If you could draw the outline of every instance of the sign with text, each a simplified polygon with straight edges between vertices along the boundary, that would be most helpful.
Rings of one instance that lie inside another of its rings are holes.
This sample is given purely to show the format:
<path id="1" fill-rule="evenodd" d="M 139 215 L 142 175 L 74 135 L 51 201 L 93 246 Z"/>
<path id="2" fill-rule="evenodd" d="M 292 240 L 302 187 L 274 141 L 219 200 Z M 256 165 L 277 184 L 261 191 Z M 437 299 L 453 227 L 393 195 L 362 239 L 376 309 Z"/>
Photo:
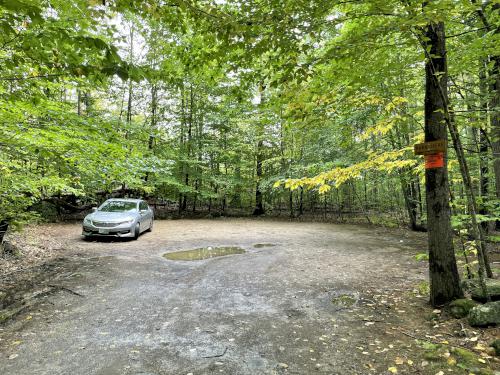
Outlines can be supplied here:
<path id="1" fill-rule="evenodd" d="M 438 141 L 434 141 L 417 144 L 414 145 L 414 151 L 415 155 L 429 155 L 433 154 L 444 153 L 446 150 L 447 145 L 446 144 L 446 140 L 436 140 Z"/>
<path id="2" fill-rule="evenodd" d="M 438 168 L 444 167 L 444 153 L 441 152 L 441 153 L 425 155 L 424 157 L 425 159 L 425 169 L 429 169 Z"/>

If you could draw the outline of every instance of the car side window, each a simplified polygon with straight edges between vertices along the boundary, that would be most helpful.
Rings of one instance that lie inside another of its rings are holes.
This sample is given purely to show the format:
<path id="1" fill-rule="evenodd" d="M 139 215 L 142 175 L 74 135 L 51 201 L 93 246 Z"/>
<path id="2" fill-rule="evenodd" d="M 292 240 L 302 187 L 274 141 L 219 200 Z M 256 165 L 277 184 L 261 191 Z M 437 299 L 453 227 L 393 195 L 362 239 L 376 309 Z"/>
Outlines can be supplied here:
<path id="1" fill-rule="evenodd" d="M 144 210 L 148 210 L 148 206 L 146 202 L 140 202 L 139 208 L 141 211 Z"/>

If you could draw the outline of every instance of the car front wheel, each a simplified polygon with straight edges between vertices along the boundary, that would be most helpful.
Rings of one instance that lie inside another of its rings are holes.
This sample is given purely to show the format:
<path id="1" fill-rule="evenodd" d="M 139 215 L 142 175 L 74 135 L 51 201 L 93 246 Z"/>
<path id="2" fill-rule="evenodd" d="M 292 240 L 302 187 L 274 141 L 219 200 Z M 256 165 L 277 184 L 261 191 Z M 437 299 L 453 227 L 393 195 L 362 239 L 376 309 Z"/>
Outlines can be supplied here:
<path id="1" fill-rule="evenodd" d="M 139 223 L 137 224 L 136 225 L 134 231 L 134 239 L 138 239 L 138 238 L 140 234 L 140 227 Z"/>

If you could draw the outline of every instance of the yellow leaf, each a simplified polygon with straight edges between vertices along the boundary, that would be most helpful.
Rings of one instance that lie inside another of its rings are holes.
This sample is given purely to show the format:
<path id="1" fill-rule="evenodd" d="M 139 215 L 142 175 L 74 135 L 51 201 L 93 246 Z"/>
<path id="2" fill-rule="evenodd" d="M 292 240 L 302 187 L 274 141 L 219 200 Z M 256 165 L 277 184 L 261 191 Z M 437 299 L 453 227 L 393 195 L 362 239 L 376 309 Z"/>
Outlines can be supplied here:
<path id="1" fill-rule="evenodd" d="M 407 363 L 408 365 L 412 366 L 414 362 L 412 360 L 408 360 Z"/>
<path id="2" fill-rule="evenodd" d="M 397 365 L 401 365 L 404 364 L 404 360 L 402 358 L 398 357 L 396 357 L 395 362 Z"/>
<path id="3" fill-rule="evenodd" d="M 486 361 L 484 359 L 480 358 L 478 358 L 478 361 L 481 363 L 486 363 Z"/>
<path id="4" fill-rule="evenodd" d="M 331 186 L 327 185 L 321 185 L 318 190 L 319 194 L 323 194 L 327 192 L 331 189 Z"/>
<path id="5" fill-rule="evenodd" d="M 389 366 L 388 371 L 394 374 L 396 374 L 398 371 L 396 367 L 390 367 Z"/>
<path id="6" fill-rule="evenodd" d="M 453 366 L 457 363 L 456 359 L 452 357 L 449 357 L 447 361 L 448 365 Z"/>

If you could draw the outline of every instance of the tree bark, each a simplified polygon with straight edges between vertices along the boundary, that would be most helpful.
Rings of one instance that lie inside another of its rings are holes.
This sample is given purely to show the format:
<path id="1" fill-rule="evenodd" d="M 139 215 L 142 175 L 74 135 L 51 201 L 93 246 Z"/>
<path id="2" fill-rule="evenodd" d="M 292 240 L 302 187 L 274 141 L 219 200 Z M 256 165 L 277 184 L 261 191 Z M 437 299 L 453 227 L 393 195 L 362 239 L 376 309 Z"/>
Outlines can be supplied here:
<path id="1" fill-rule="evenodd" d="M 253 211 L 253 215 L 256 216 L 262 215 L 265 213 L 263 205 L 263 194 L 260 187 L 260 183 L 263 175 L 263 171 L 262 167 L 263 161 L 263 150 L 264 122 L 263 124 L 264 119 L 260 117 L 257 127 L 257 139 L 256 162 L 256 178 L 255 207 Z M 262 84 L 259 89 L 260 93 L 260 106 L 263 107 L 263 102 L 264 100 L 263 95 L 264 87 Z"/>
<path id="2" fill-rule="evenodd" d="M 253 213 L 256 216 L 264 214 L 263 201 L 263 196 L 262 192 L 260 188 L 260 182 L 263 174 L 262 165 L 263 160 L 262 159 L 262 155 L 263 141 L 259 140 L 257 144 L 256 167 L 256 187 L 255 200 L 256 198 L 255 207 Z"/>
<path id="3" fill-rule="evenodd" d="M 303 214 L 303 196 L 304 190 L 302 186 L 300 187 L 299 202 L 299 209 L 298 207 L 299 212 L 298 216 L 302 216 Z"/>
<path id="4" fill-rule="evenodd" d="M 127 108 L 126 121 L 130 126 L 132 119 L 132 108 L 133 92 L 133 88 L 132 79 L 129 78 L 128 87 L 128 93 Z M 130 42 L 129 59 L 129 63 L 132 64 L 133 62 L 133 53 L 134 43 L 133 45 L 134 37 L 134 30 L 133 26 L 131 26 L 130 31 Z M 129 128 L 128 131 L 130 130 Z"/>
<path id="5" fill-rule="evenodd" d="M 490 64 L 491 67 L 488 72 L 489 84 L 489 89 L 490 93 L 487 105 L 490 116 L 491 130 L 491 145 L 493 157 L 493 169 L 495 177 L 495 188 L 496 198 L 500 200 L 500 54 L 499 53 L 489 56 Z M 500 34 L 500 25 L 491 23 L 488 19 L 487 15 L 481 5 L 477 0 L 471 0 L 472 3 L 479 5 L 476 12 L 486 31 L 496 34 Z M 498 13 L 493 17 L 497 17 L 500 12 L 500 4 L 494 3 L 492 6 L 492 13 Z M 497 230 L 500 225 L 500 222 L 497 222 Z"/>
<path id="6" fill-rule="evenodd" d="M 151 118 L 149 135 L 148 142 L 148 150 L 151 151 L 153 150 L 155 138 L 155 134 L 157 119 L 156 120 L 157 104 L 157 87 L 154 83 L 151 87 Z M 149 178 L 149 172 L 146 172 L 144 180 L 147 182 Z"/>
<path id="7" fill-rule="evenodd" d="M 80 116 L 81 116 L 81 93 L 80 89 L 77 89 L 77 115 Z"/>
<path id="8" fill-rule="evenodd" d="M 186 104 L 185 95 L 184 82 L 181 83 L 180 92 L 181 99 L 180 118 L 179 141 L 179 152 L 180 160 L 178 161 L 179 175 L 179 180 L 182 181 L 184 177 L 186 167 L 184 159 L 185 159 L 185 137 L 186 115 Z M 178 210 L 180 214 L 183 209 L 184 194 L 181 190 L 179 193 L 178 206 Z"/>
<path id="9" fill-rule="evenodd" d="M 409 220 L 409 226 L 411 230 L 416 231 L 426 231 L 426 228 L 418 224 L 418 206 L 416 198 L 417 194 L 416 191 L 416 187 L 413 181 L 408 181 L 404 175 L 405 171 L 404 169 L 400 174 L 401 189 L 403 194 L 403 197 Z"/>
<path id="10" fill-rule="evenodd" d="M 450 218 L 449 193 L 447 162 L 447 153 L 444 152 L 444 167 L 425 170 L 427 206 L 429 256 L 430 294 L 430 303 L 434 306 L 440 306 L 463 296 L 454 251 Z M 428 53 L 425 65 L 426 80 L 425 97 L 425 141 L 447 140 L 447 132 L 445 114 L 447 107 L 447 65 L 444 23 L 430 22 L 427 26 L 423 43 Z"/>
<path id="11" fill-rule="evenodd" d="M 0 220 L 0 245 L 2 244 L 3 240 L 4 237 L 7 231 L 9 226 L 9 222 L 6 220 Z"/>

